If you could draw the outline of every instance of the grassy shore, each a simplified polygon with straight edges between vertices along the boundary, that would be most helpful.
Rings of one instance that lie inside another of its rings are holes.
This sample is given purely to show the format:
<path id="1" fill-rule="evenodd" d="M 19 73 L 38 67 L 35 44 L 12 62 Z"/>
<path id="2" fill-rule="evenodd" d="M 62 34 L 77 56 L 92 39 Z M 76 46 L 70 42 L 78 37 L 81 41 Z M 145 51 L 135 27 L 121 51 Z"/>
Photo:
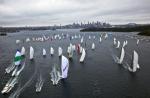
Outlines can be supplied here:
<path id="1" fill-rule="evenodd" d="M 142 26 L 128 27 L 123 27 L 125 28 L 119 27 L 105 28 L 93 28 L 95 27 L 90 28 L 86 28 L 81 30 L 81 32 L 96 32 L 100 31 L 111 32 L 139 32 L 138 36 L 139 35 L 141 35 L 150 36 L 150 25 L 142 25 Z"/>

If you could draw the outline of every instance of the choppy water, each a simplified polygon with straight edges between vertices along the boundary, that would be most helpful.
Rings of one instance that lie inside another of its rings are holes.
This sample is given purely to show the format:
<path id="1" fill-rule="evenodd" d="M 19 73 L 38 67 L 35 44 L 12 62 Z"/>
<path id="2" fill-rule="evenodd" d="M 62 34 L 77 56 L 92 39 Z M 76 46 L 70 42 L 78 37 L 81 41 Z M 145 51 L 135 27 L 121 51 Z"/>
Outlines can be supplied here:
<path id="1" fill-rule="evenodd" d="M 15 96 L 21 98 L 150 98 L 150 38 L 138 37 L 142 39 L 137 47 L 136 43 L 136 39 L 138 36 L 134 38 L 134 34 L 124 33 L 115 33 L 109 34 L 108 39 L 102 41 L 102 43 L 99 43 L 99 38 L 100 32 L 96 32 L 94 33 L 90 32 L 80 33 L 79 30 L 58 30 L 56 31 L 24 31 L 17 33 L 8 34 L 8 36 L 0 36 L 0 78 L 1 76 L 0 83 L 0 90 L 2 90 L 5 85 L 10 78 L 10 75 L 5 74 L 5 69 L 12 63 L 14 54 L 15 54 L 17 48 L 21 48 L 23 45 L 26 49 L 26 64 L 25 68 L 21 74 L 19 78 L 18 83 L 12 91 L 8 94 L 4 95 L 0 94 L 0 98 L 6 98 L 10 97 L 12 98 Z M 80 56 L 75 53 L 73 59 L 70 63 L 69 75 L 68 79 L 64 81 L 60 81 L 57 86 L 53 86 L 51 80 L 50 73 L 54 64 L 60 65 L 60 60 L 58 57 L 57 49 L 60 45 L 63 49 L 63 54 L 67 57 L 67 46 L 71 43 L 75 44 L 80 42 L 80 39 L 71 40 L 67 39 L 55 41 L 35 42 L 24 43 L 17 45 L 15 43 L 16 39 L 24 40 L 28 37 L 30 38 L 45 35 L 49 35 L 58 34 L 61 33 L 73 35 L 77 34 L 85 35 L 84 42 L 86 41 L 86 45 L 87 55 L 83 64 L 79 63 Z M 139 53 L 139 63 L 142 68 L 133 74 L 129 72 L 123 67 L 116 64 L 113 59 L 112 55 L 116 55 L 119 56 L 121 50 L 113 48 L 113 38 L 115 37 L 120 40 L 122 46 L 123 40 L 128 40 L 128 44 L 125 51 L 129 54 L 125 56 L 125 61 L 131 63 L 131 56 L 134 49 Z M 35 93 L 37 80 L 39 77 L 41 74 L 44 82 L 42 89 L 40 93 Z M 35 50 L 35 59 L 33 63 L 29 59 L 29 48 L 31 44 Z M 50 45 L 55 49 L 55 53 L 53 57 L 50 56 Z M 45 48 L 48 54 L 44 59 L 42 53 L 42 48 Z M 96 47 L 95 51 L 91 50 L 91 46 L 93 42 L 95 42 Z M 89 40 L 88 37 L 89 35 L 96 36 L 96 39 Z"/>

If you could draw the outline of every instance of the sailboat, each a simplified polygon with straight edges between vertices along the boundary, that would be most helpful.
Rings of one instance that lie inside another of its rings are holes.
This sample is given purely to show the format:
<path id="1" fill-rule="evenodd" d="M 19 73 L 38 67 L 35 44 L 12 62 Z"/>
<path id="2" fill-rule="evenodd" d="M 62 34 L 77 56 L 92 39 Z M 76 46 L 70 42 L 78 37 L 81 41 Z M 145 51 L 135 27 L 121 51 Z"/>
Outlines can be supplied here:
<path id="1" fill-rule="evenodd" d="M 95 48 L 95 44 L 93 42 L 92 44 L 92 50 L 96 49 Z"/>
<path id="2" fill-rule="evenodd" d="M 140 67 L 138 62 L 139 56 L 138 58 L 138 54 L 134 49 L 133 56 L 132 69 L 129 65 L 128 70 L 131 72 L 136 72 L 138 68 L 139 70 Z"/>
<path id="3" fill-rule="evenodd" d="M 23 46 L 21 50 L 21 55 L 24 56 L 25 54 L 25 48 Z"/>
<path id="4" fill-rule="evenodd" d="M 26 38 L 26 42 L 30 42 L 30 38 Z"/>
<path id="5" fill-rule="evenodd" d="M 83 38 L 82 36 L 80 43 L 82 44 L 83 42 Z"/>
<path id="6" fill-rule="evenodd" d="M 106 39 L 108 36 L 107 32 L 104 37 Z"/>
<path id="7" fill-rule="evenodd" d="M 55 64 L 52 68 L 52 72 L 50 73 L 51 77 L 51 81 L 53 82 L 53 85 L 57 85 L 59 81 L 61 78 L 61 74 L 57 67 L 56 66 Z"/>
<path id="8" fill-rule="evenodd" d="M 139 43 L 139 39 L 137 39 L 137 46 Z"/>
<path id="9" fill-rule="evenodd" d="M 46 51 L 43 47 L 43 56 L 46 56 Z"/>
<path id="10" fill-rule="evenodd" d="M 101 43 L 102 39 L 100 36 L 99 42 Z"/>
<path id="11" fill-rule="evenodd" d="M 91 36 L 89 36 L 89 41 L 91 38 Z"/>
<path id="12" fill-rule="evenodd" d="M 117 42 L 117 47 L 115 48 L 119 48 L 120 46 L 120 41 Z"/>
<path id="13" fill-rule="evenodd" d="M 18 44 L 22 42 L 20 40 L 16 40 L 16 44 Z"/>
<path id="14" fill-rule="evenodd" d="M 30 60 L 33 60 L 34 54 L 34 50 L 32 46 L 30 46 Z"/>
<path id="15" fill-rule="evenodd" d="M 68 48 L 68 57 L 71 58 L 72 58 L 73 54 L 73 50 L 72 45 L 71 43 L 70 46 Z"/>
<path id="16" fill-rule="evenodd" d="M 122 64 L 125 54 L 124 48 L 122 47 L 121 53 L 120 56 L 120 60 L 119 58 L 117 63 L 120 64 Z"/>
<path id="17" fill-rule="evenodd" d="M 50 51 L 51 57 L 54 53 L 54 50 L 52 46 L 50 49 Z"/>
<path id="18" fill-rule="evenodd" d="M 80 62 L 84 62 L 84 61 L 86 54 L 85 49 L 83 48 L 81 57 L 80 58 Z"/>
<path id="19" fill-rule="evenodd" d="M 58 56 L 60 57 L 61 56 L 63 51 L 61 47 L 59 47 L 58 50 Z"/>
<path id="20" fill-rule="evenodd" d="M 117 44 L 116 39 L 115 37 L 113 42 L 114 44 L 114 46 Z"/>
<path id="21" fill-rule="evenodd" d="M 122 48 L 123 47 L 124 48 L 126 46 L 126 42 L 124 40 Z"/>
<path id="22" fill-rule="evenodd" d="M 62 54 L 61 63 L 61 71 L 62 73 L 61 78 L 64 79 L 68 77 L 69 64 L 69 60 L 64 56 Z"/>

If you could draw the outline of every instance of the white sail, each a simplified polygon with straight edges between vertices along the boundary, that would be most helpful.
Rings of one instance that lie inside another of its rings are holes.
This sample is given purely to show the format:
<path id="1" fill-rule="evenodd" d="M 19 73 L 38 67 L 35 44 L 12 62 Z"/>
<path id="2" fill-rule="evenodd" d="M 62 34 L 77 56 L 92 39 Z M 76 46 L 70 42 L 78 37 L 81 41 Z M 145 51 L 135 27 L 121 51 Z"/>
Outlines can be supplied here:
<path id="1" fill-rule="evenodd" d="M 43 47 L 43 56 L 46 56 L 46 51 Z"/>
<path id="2" fill-rule="evenodd" d="M 108 36 L 107 32 L 104 37 L 106 39 Z"/>
<path id="3" fill-rule="evenodd" d="M 63 51 L 61 47 L 59 47 L 58 50 L 58 56 L 61 56 Z"/>
<path id="4" fill-rule="evenodd" d="M 68 48 L 68 57 L 71 58 L 72 58 L 73 54 L 73 50 L 72 45 L 71 43 L 70 46 Z"/>
<path id="5" fill-rule="evenodd" d="M 126 42 L 124 40 L 122 48 L 123 47 L 124 48 L 126 46 Z"/>
<path id="6" fill-rule="evenodd" d="M 61 75 L 60 72 L 56 67 L 56 65 L 54 65 L 50 74 L 51 76 L 51 80 L 53 83 L 53 85 L 57 85 L 60 79 L 61 79 Z"/>
<path id="7" fill-rule="evenodd" d="M 89 41 L 91 38 L 91 36 L 89 36 Z"/>
<path id="8" fill-rule="evenodd" d="M 50 49 L 50 54 L 53 55 L 54 54 L 54 50 L 52 46 Z"/>
<path id="9" fill-rule="evenodd" d="M 83 48 L 81 57 L 80 58 L 80 62 L 83 62 L 85 58 L 86 54 L 85 49 Z"/>
<path id="10" fill-rule="evenodd" d="M 22 42 L 20 40 L 16 40 L 16 44 L 18 44 Z"/>
<path id="11" fill-rule="evenodd" d="M 21 55 L 25 55 L 25 48 L 23 46 L 21 50 Z"/>
<path id="12" fill-rule="evenodd" d="M 128 43 L 127 39 L 125 42 L 125 45 L 129 44 Z"/>
<path id="13" fill-rule="evenodd" d="M 30 42 L 30 38 L 26 38 L 26 42 Z"/>
<path id="14" fill-rule="evenodd" d="M 102 38 L 100 36 L 99 42 L 103 41 L 102 40 Z"/>
<path id="15" fill-rule="evenodd" d="M 113 43 L 115 46 L 117 44 L 116 39 L 115 37 Z"/>
<path id="16" fill-rule="evenodd" d="M 137 46 L 139 43 L 139 39 L 137 39 Z"/>
<path id="17" fill-rule="evenodd" d="M 83 43 L 83 38 L 82 36 L 80 43 Z"/>
<path id="18" fill-rule="evenodd" d="M 121 64 L 122 64 L 125 54 L 124 48 L 122 48 L 120 58 L 118 63 Z"/>
<path id="19" fill-rule="evenodd" d="M 138 53 L 135 51 L 134 50 L 133 57 L 133 72 L 137 72 L 135 71 L 140 68 L 138 62 Z"/>
<path id="20" fill-rule="evenodd" d="M 34 50 L 32 46 L 30 46 L 30 60 L 32 60 L 34 56 Z"/>
<path id="21" fill-rule="evenodd" d="M 120 46 L 120 41 L 117 42 L 117 47 L 115 48 L 119 48 Z"/>
<path id="22" fill-rule="evenodd" d="M 62 76 L 60 77 L 64 78 L 67 78 L 68 74 L 69 65 L 69 61 L 66 57 L 62 55 L 61 64 L 61 68 Z"/>
<path id="23" fill-rule="evenodd" d="M 95 48 L 95 44 L 93 42 L 92 44 L 92 50 L 96 49 Z"/>

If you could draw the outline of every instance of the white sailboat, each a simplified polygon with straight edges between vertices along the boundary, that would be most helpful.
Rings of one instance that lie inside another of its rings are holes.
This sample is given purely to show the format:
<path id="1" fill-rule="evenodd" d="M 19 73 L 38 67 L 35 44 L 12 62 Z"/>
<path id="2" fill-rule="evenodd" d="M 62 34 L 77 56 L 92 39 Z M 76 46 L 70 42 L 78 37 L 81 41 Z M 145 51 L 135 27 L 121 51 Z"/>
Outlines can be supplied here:
<path id="1" fill-rule="evenodd" d="M 106 40 L 108 36 L 107 32 L 104 37 Z"/>
<path id="2" fill-rule="evenodd" d="M 52 46 L 50 49 L 50 54 L 53 55 L 54 54 L 54 50 Z"/>
<path id="3" fill-rule="evenodd" d="M 119 48 L 120 46 L 120 41 L 117 42 L 117 47 L 115 48 Z"/>
<path id="4" fill-rule="evenodd" d="M 122 48 L 123 47 L 124 48 L 126 46 L 126 42 L 124 40 Z"/>
<path id="5" fill-rule="evenodd" d="M 68 48 L 68 57 L 71 58 L 73 57 L 73 51 L 72 44 L 70 44 L 70 46 Z"/>
<path id="6" fill-rule="evenodd" d="M 80 62 L 84 62 L 84 61 L 86 54 L 85 49 L 83 48 L 81 57 L 80 58 Z"/>
<path id="7" fill-rule="evenodd" d="M 59 81 L 61 78 L 61 74 L 57 67 L 56 66 L 55 64 L 52 68 L 52 72 L 50 73 L 51 77 L 51 81 L 53 82 L 53 85 L 57 85 Z"/>
<path id="8" fill-rule="evenodd" d="M 80 43 L 82 44 L 83 42 L 83 38 L 82 36 Z"/>
<path id="9" fill-rule="evenodd" d="M 32 60 L 34 56 L 34 50 L 32 46 L 30 46 L 30 60 Z"/>
<path id="10" fill-rule="evenodd" d="M 58 50 L 58 56 L 60 57 L 61 56 L 63 51 L 61 47 L 59 47 Z"/>
<path id="11" fill-rule="evenodd" d="M 139 39 L 137 39 L 137 46 L 139 43 Z"/>
<path id="12" fill-rule="evenodd" d="M 30 42 L 30 38 L 26 38 L 26 42 Z"/>
<path id="13" fill-rule="evenodd" d="M 96 49 L 95 48 L 95 44 L 93 42 L 92 44 L 92 50 Z"/>
<path id="14" fill-rule="evenodd" d="M 117 44 L 116 39 L 115 37 L 113 41 L 114 46 Z"/>
<path id="15" fill-rule="evenodd" d="M 89 36 L 89 41 L 91 38 L 91 36 Z"/>
<path id="16" fill-rule="evenodd" d="M 25 54 L 25 48 L 23 46 L 21 50 L 21 55 L 24 56 Z"/>
<path id="17" fill-rule="evenodd" d="M 101 43 L 102 39 L 100 36 L 99 42 Z"/>
<path id="18" fill-rule="evenodd" d="M 64 56 L 62 54 L 61 63 L 61 71 L 62 73 L 61 78 L 63 78 L 64 79 L 68 77 L 69 64 L 69 60 Z"/>
<path id="19" fill-rule="evenodd" d="M 43 47 L 43 56 L 46 56 L 46 51 Z"/>
<path id="20" fill-rule="evenodd" d="M 138 62 L 139 56 L 138 58 L 138 54 L 134 49 L 133 56 L 132 68 L 129 66 L 128 68 L 130 72 L 136 72 L 138 68 L 139 70 L 140 67 Z"/>
<path id="21" fill-rule="evenodd" d="M 122 64 L 125 54 L 124 48 L 122 48 L 120 56 L 120 59 L 118 59 L 118 64 Z"/>
<path id="22" fill-rule="evenodd" d="M 16 40 L 16 44 L 18 44 L 22 42 L 20 40 Z"/>

